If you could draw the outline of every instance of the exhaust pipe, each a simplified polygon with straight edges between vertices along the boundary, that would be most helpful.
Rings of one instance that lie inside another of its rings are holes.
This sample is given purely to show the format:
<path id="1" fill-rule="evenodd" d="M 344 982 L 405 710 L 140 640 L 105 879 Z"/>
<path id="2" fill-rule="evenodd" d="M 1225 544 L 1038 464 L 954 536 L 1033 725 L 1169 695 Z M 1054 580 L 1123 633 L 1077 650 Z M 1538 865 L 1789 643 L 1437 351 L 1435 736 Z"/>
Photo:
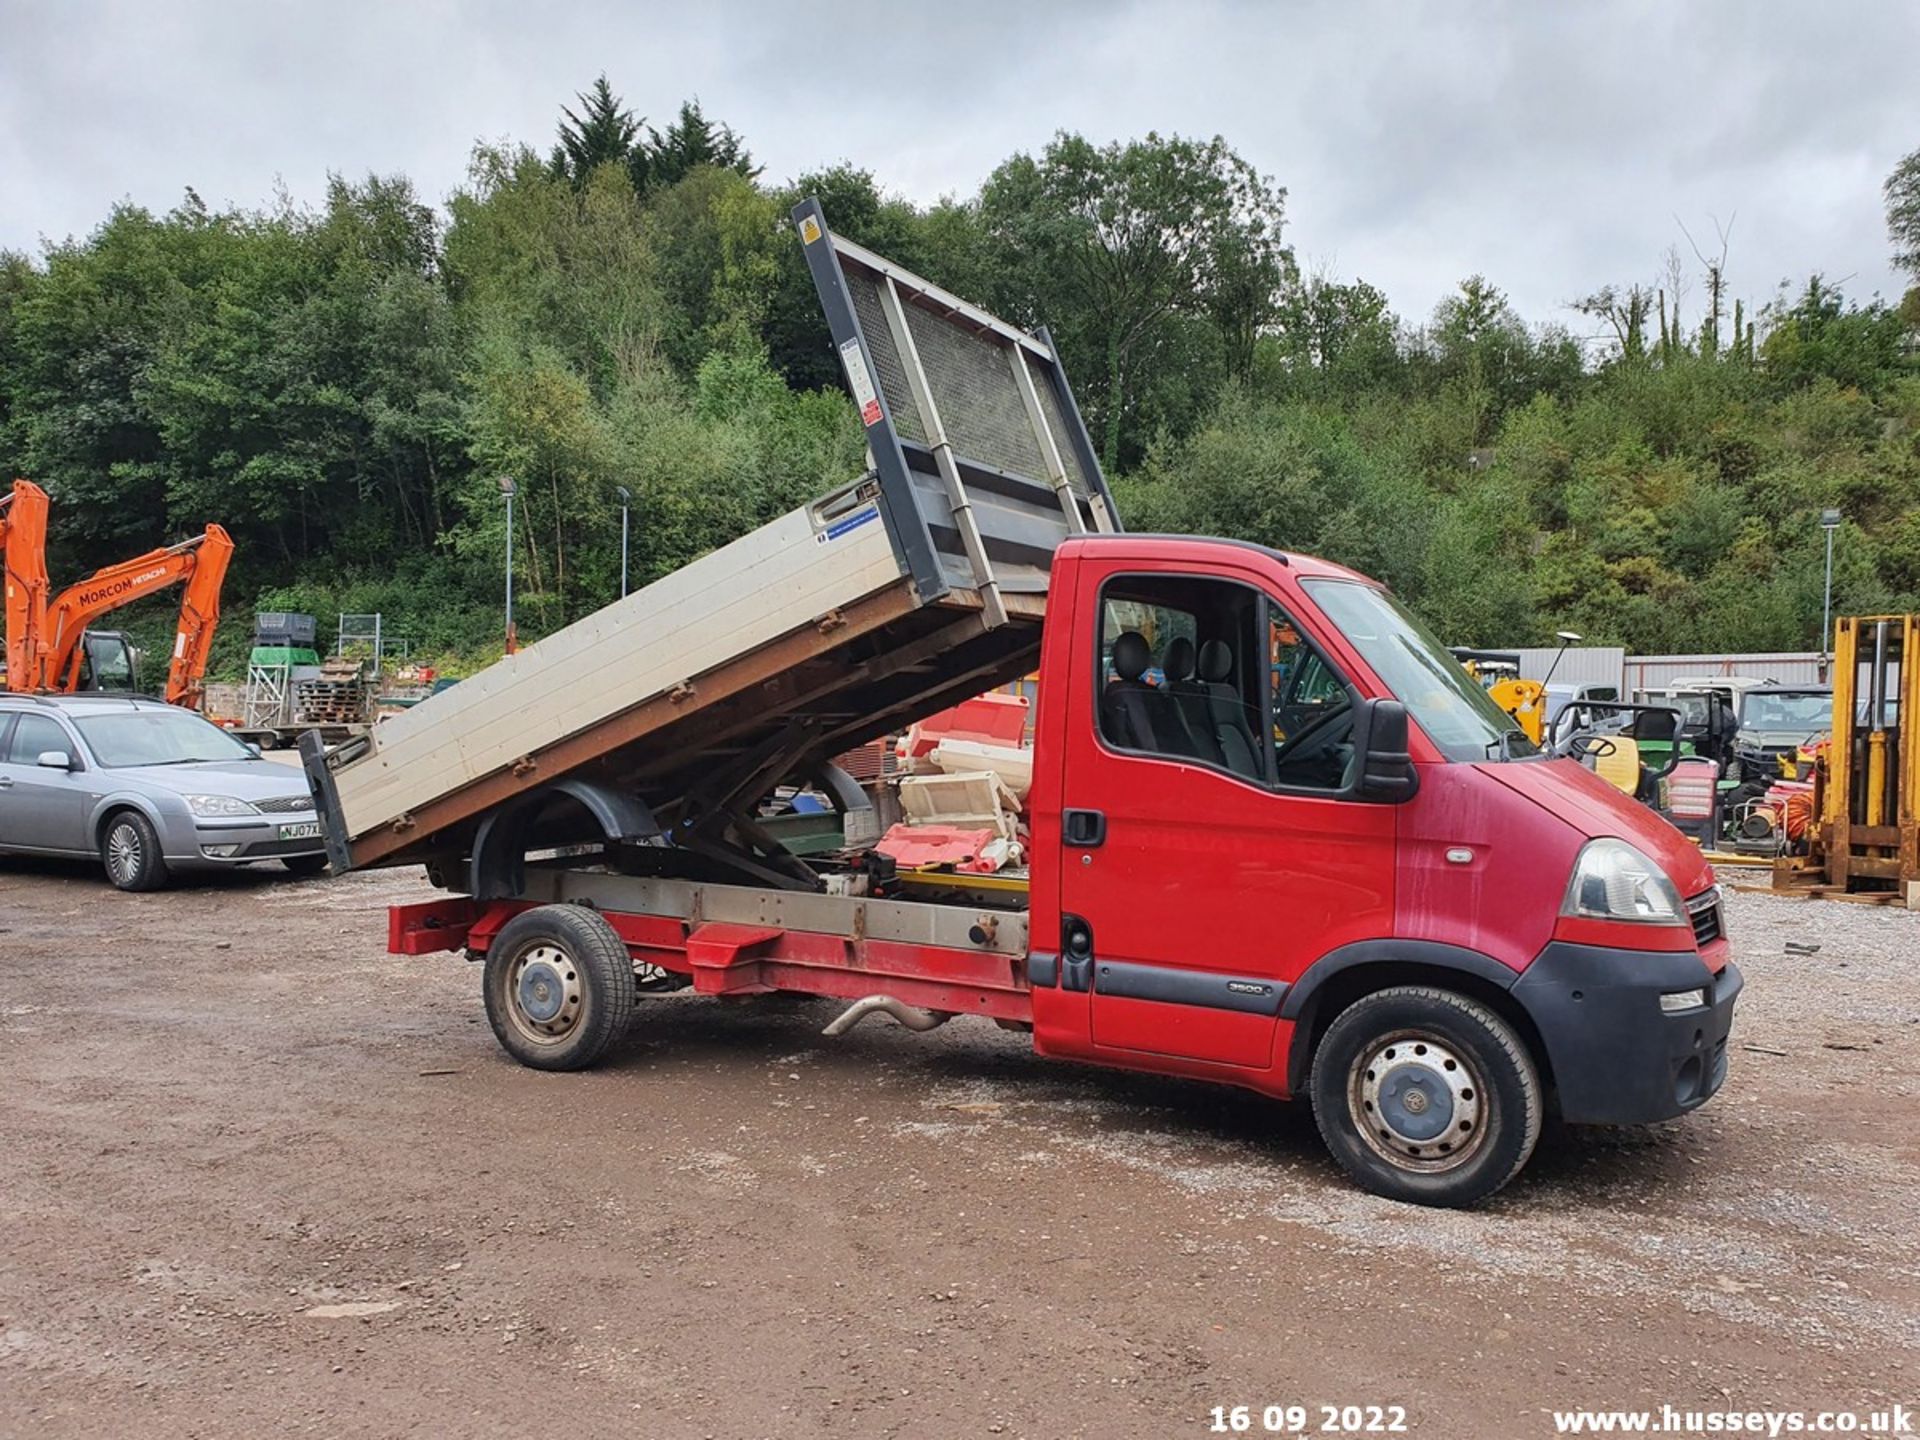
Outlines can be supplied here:
<path id="1" fill-rule="evenodd" d="M 856 1001 L 825 1027 L 821 1034 L 831 1037 L 842 1036 L 872 1014 L 881 1013 L 889 1015 L 904 1027 L 917 1032 L 931 1031 L 953 1018 L 952 1012 L 935 1012 L 909 1005 L 890 996 L 876 994 Z"/>

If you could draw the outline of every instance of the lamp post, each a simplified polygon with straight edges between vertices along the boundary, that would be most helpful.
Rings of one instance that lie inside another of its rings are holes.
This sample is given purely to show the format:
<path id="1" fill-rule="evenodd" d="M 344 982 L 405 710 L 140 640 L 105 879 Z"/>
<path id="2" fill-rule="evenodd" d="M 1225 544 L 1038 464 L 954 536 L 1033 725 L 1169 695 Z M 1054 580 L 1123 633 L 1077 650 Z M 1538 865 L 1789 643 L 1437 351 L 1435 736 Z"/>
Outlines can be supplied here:
<path id="1" fill-rule="evenodd" d="M 515 480 L 502 476 L 498 483 L 506 505 L 505 617 L 506 625 L 505 653 L 511 655 L 517 651 L 517 639 L 514 618 L 513 557 L 513 504 L 516 493 Z"/>
<path id="2" fill-rule="evenodd" d="M 1823 596 L 1823 614 L 1821 640 L 1821 674 L 1824 682 L 1830 662 L 1832 576 L 1834 536 L 1842 521 L 1841 512 L 1835 508 L 1826 508 L 1820 512 L 1820 524 L 1825 533 L 1825 572 Z"/>
<path id="3" fill-rule="evenodd" d="M 630 492 L 626 486 L 615 487 L 620 501 L 621 517 L 621 567 L 620 596 L 624 599 L 628 592 L 629 520 Z"/>

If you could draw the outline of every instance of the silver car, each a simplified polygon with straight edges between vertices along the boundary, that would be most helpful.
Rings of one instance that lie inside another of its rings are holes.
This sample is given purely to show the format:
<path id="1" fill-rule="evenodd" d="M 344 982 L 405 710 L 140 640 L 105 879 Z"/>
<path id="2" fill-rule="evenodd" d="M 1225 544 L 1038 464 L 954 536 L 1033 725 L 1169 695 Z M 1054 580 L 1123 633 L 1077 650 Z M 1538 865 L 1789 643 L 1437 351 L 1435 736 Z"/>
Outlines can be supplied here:
<path id="1" fill-rule="evenodd" d="M 88 695 L 40 697 L 0 694 L 0 853 L 99 857 L 111 881 L 122 890 L 153 890 L 166 884 L 172 871 L 229 867 L 275 858 L 297 875 L 318 874 L 326 865 L 321 827 L 301 771 L 270 761 L 193 712 L 150 699 Z"/>

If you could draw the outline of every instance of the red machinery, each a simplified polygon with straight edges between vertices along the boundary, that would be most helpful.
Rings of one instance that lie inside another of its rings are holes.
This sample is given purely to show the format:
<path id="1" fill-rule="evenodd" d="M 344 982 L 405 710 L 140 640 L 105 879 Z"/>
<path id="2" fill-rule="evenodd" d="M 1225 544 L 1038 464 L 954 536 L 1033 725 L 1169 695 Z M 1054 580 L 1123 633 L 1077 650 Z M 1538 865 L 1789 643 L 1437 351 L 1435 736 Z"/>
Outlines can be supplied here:
<path id="1" fill-rule="evenodd" d="M 83 687 L 91 668 L 94 688 L 100 688 L 101 671 L 118 670 L 133 684 L 131 648 L 124 636 L 88 629 L 92 620 L 173 584 L 185 585 L 164 697 L 170 703 L 199 709 L 206 667 L 219 617 L 219 595 L 234 547 L 224 528 L 210 524 L 200 536 L 101 569 L 49 599 L 45 561 L 48 503 L 46 492 L 30 481 L 16 480 L 12 494 L 0 499 L 0 551 L 5 558 L 6 681 L 11 691 L 71 693 Z M 118 664 L 107 661 L 109 652 L 118 652 Z"/>

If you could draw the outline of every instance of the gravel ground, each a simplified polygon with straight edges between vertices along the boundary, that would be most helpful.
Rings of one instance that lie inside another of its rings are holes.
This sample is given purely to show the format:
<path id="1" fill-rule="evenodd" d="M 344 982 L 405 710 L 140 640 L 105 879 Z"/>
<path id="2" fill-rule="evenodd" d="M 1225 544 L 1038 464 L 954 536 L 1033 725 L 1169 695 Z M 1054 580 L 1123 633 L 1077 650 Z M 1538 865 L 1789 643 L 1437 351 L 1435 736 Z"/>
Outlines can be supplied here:
<path id="1" fill-rule="evenodd" d="M 924 1037 L 874 1023 L 837 1042 L 817 1034 L 833 1007 L 791 999 L 730 1006 L 683 996 L 644 1003 L 628 1046 L 596 1073 L 550 1077 L 516 1067 L 497 1050 L 480 1011 L 476 970 L 449 956 L 403 961 L 383 954 L 385 905 L 428 893 L 412 871 L 301 885 L 264 871 L 152 896 L 118 895 L 84 869 L 0 862 L 0 1435 L 342 1434 L 731 1436 L 1199 1436 L 1214 1405 L 1401 1403 L 1415 1437 L 1550 1435 L 1550 1407 L 1866 1408 L 1920 1397 L 1920 1150 L 1903 1118 L 1920 1093 L 1920 914 L 1735 894 L 1729 923 L 1748 980 L 1724 1094 L 1688 1120 L 1640 1131 L 1550 1131 L 1526 1174 L 1485 1209 L 1467 1215 L 1406 1208 L 1355 1193 L 1333 1169 L 1305 1112 L 1208 1087 L 1047 1064 L 992 1027 L 960 1023 Z"/>

